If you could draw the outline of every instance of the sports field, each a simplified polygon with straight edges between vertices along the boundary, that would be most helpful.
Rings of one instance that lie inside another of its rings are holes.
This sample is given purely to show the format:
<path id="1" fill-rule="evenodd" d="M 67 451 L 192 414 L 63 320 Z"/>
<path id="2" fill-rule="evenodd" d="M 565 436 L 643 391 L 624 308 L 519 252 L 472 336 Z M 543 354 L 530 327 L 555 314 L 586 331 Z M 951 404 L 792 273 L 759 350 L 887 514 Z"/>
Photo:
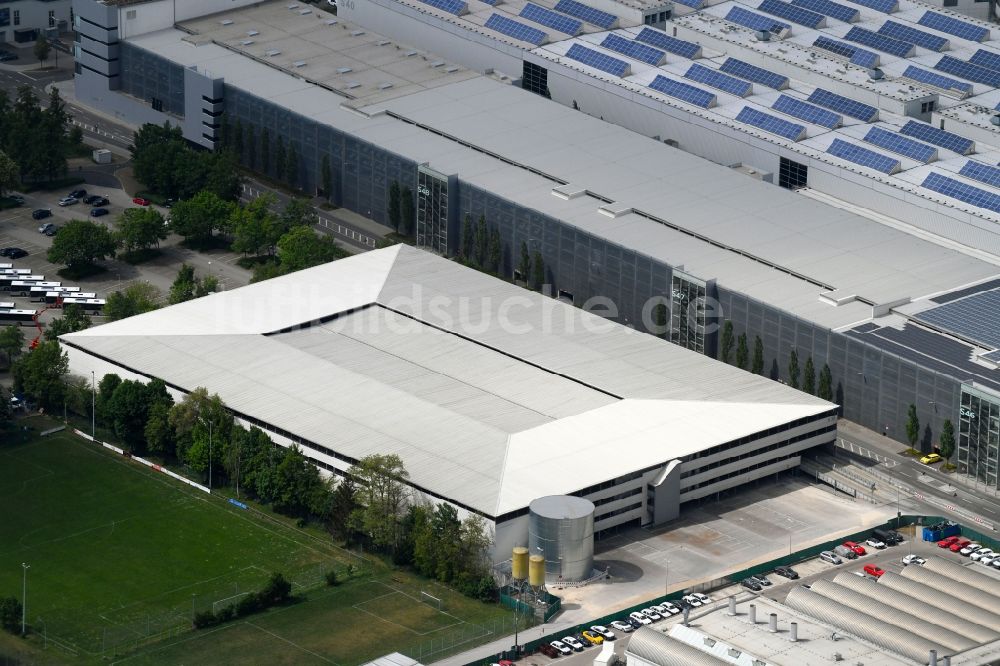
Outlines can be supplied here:
<path id="1" fill-rule="evenodd" d="M 274 652 L 266 661 L 302 663 L 311 658 L 327 663 L 359 663 L 361 657 L 376 656 L 430 636 L 450 643 L 483 631 L 470 623 L 489 623 L 504 612 L 443 590 L 434 595 L 448 598 L 441 612 L 419 601 L 420 591 L 434 587 L 414 577 L 392 572 L 380 563 L 369 560 L 354 577 L 335 588 L 323 587 L 322 574 L 335 567 L 344 578 L 348 564 L 358 568 L 360 560 L 329 541 L 262 514 L 244 511 L 65 432 L 21 442 L 0 442 L 0 596 L 21 594 L 22 562 L 28 563 L 28 620 L 36 632 L 83 661 L 134 651 L 141 663 L 221 663 Z M 258 587 L 275 570 L 286 574 L 302 602 L 212 630 L 189 631 L 192 611 L 211 610 L 214 603 Z"/>

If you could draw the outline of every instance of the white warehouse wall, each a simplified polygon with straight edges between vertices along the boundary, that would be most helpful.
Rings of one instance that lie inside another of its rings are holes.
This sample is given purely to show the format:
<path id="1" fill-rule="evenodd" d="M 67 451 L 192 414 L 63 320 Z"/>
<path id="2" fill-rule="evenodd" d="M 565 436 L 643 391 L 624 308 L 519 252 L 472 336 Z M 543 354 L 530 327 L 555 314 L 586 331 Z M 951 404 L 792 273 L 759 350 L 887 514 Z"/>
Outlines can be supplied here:
<path id="1" fill-rule="evenodd" d="M 260 0 L 159 0 L 157 1 L 119 7 L 118 23 L 120 38 L 125 39 L 172 27 L 174 23 L 256 4 Z"/>

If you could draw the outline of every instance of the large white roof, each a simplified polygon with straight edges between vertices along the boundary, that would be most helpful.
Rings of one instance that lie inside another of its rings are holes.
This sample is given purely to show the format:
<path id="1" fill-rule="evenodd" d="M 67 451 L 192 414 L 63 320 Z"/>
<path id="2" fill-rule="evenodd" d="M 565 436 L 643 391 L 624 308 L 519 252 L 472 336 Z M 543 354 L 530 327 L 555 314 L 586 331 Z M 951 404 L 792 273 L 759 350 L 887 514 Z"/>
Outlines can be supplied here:
<path id="1" fill-rule="evenodd" d="M 524 508 L 538 495 L 568 493 L 794 420 L 830 411 L 830 403 L 540 295 L 408 246 L 395 246 L 64 336 L 61 341 L 187 391 L 204 386 L 235 410 L 356 460 L 371 453 L 396 453 L 401 457 L 415 486 L 493 517 Z"/>

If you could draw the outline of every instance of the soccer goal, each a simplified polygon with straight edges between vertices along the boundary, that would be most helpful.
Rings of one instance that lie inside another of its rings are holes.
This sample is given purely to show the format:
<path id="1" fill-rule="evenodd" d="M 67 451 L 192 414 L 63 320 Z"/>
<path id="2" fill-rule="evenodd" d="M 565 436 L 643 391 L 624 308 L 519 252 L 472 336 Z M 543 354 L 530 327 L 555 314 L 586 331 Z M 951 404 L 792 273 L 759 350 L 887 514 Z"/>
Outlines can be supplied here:
<path id="1" fill-rule="evenodd" d="M 255 592 L 249 591 L 247 592 L 239 593 L 213 602 L 212 612 L 216 614 L 220 611 L 219 610 L 229 605 L 238 603 L 240 599 Z"/>
<path id="2" fill-rule="evenodd" d="M 443 603 L 441 599 L 425 591 L 420 591 L 420 600 L 425 603 L 429 604 L 439 611 L 443 611 Z"/>

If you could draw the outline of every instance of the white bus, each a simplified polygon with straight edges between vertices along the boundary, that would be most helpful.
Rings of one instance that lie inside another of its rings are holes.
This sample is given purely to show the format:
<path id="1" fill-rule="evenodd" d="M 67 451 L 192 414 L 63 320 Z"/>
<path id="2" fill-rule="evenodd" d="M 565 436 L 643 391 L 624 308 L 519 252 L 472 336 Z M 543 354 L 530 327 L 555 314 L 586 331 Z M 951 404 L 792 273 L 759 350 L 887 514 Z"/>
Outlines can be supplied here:
<path id="1" fill-rule="evenodd" d="M 88 299 L 96 298 L 96 293 L 90 292 L 55 292 L 49 291 L 44 294 L 44 302 L 48 304 L 54 304 L 60 298 L 64 304 L 67 298 Z"/>
<path id="2" fill-rule="evenodd" d="M 17 305 L 13 302 L 0 302 L 0 309 L 14 309 Z"/>
<path id="3" fill-rule="evenodd" d="M 44 275 L 0 275 L 0 290 L 10 290 L 11 284 L 16 281 L 27 282 L 40 282 L 44 280 Z"/>
<path id="4" fill-rule="evenodd" d="M 35 310 L 11 309 L 0 309 L 0 325 L 34 325 Z"/>
<path id="5" fill-rule="evenodd" d="M 12 268 L 13 264 L 9 263 L 0 263 L 0 269 L 8 269 Z"/>
<path id="6" fill-rule="evenodd" d="M 106 303 L 105 299 L 93 298 L 82 298 L 70 297 L 63 299 L 63 306 L 74 304 L 80 305 L 83 310 L 89 312 L 97 312 L 103 309 L 103 308 Z"/>
<path id="7" fill-rule="evenodd" d="M 22 275 L 31 274 L 32 269 L 24 268 L 6 268 L 4 269 L 0 269 L 0 275 Z"/>
<path id="8" fill-rule="evenodd" d="M 11 282 L 9 289 L 12 295 L 28 296 L 32 287 L 43 287 L 47 289 L 53 289 L 61 286 L 61 282 L 49 281 L 43 281 L 17 280 Z"/>
<path id="9" fill-rule="evenodd" d="M 63 286 L 49 287 L 43 282 L 31 287 L 29 291 L 29 295 L 33 301 L 40 301 L 44 300 L 47 293 L 52 292 L 56 292 L 63 293 L 67 295 L 73 294 L 77 294 L 81 291 L 79 287 L 61 287 Z"/>

